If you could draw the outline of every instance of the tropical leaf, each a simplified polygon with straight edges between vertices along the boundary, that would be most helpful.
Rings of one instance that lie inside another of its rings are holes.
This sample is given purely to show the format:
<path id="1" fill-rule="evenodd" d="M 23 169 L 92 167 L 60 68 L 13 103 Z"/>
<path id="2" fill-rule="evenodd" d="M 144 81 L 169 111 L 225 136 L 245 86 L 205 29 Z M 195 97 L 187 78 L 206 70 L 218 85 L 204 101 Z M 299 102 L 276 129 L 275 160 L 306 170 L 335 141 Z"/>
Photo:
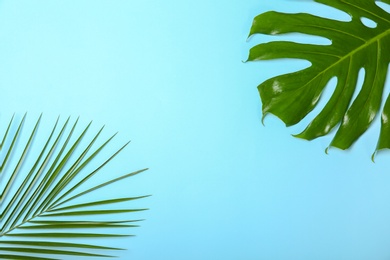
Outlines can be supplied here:
<path id="1" fill-rule="evenodd" d="M 289 58 L 307 60 L 312 64 L 303 70 L 270 78 L 259 85 L 258 89 L 261 97 L 263 117 L 270 113 L 276 115 L 288 126 L 296 124 L 302 120 L 317 105 L 327 83 L 333 78 L 337 77 L 337 82 L 334 92 L 322 110 L 308 125 L 305 130 L 294 136 L 309 140 L 326 135 L 333 129 L 338 128 L 329 146 L 344 149 L 348 148 L 365 132 L 381 109 L 388 66 L 390 59 L 390 14 L 383 9 L 383 4 L 390 4 L 389 0 L 376 1 L 372 0 L 312 0 L 337 9 L 350 15 L 351 21 L 342 21 L 324 18 L 306 13 L 289 14 L 272 11 L 261 14 L 254 19 L 249 36 L 256 34 L 279 35 L 293 33 L 322 37 L 331 40 L 331 45 L 305 44 L 286 41 L 276 41 L 264 43 L 254 46 L 250 51 L 248 61 L 269 60 L 283 58 Z M 381 128 L 375 152 L 390 147 L 390 102 L 388 96 L 382 112 Z M 360 90 L 357 86 L 359 70 L 364 69 L 364 80 Z"/>
<path id="2" fill-rule="evenodd" d="M 137 227 L 137 219 L 128 219 L 128 214 L 145 210 L 144 208 L 131 208 L 124 206 L 128 202 L 140 199 L 147 196 L 127 197 L 115 197 L 115 192 L 111 192 L 105 199 L 96 199 L 94 193 L 146 170 L 144 169 L 117 176 L 113 175 L 109 180 L 98 182 L 93 177 L 97 174 L 101 173 L 103 168 L 119 153 L 125 148 L 127 143 L 112 153 L 107 150 L 107 146 L 112 140 L 115 134 L 100 144 L 95 143 L 101 135 L 103 128 L 88 137 L 90 124 L 78 131 L 78 119 L 72 125 L 69 118 L 61 124 L 59 118 L 53 126 L 47 137 L 40 137 L 44 142 L 34 143 L 34 139 L 38 138 L 39 134 L 40 116 L 31 131 L 23 131 L 26 115 L 21 120 L 11 119 L 8 124 L 0 143 L 0 197 L 0 259 L 61 259 L 67 256 L 76 257 L 113 257 L 112 252 L 123 249 L 96 244 L 98 238 L 105 240 L 110 238 L 131 236 L 127 233 L 129 228 Z M 84 240 L 93 242 L 81 242 Z"/>

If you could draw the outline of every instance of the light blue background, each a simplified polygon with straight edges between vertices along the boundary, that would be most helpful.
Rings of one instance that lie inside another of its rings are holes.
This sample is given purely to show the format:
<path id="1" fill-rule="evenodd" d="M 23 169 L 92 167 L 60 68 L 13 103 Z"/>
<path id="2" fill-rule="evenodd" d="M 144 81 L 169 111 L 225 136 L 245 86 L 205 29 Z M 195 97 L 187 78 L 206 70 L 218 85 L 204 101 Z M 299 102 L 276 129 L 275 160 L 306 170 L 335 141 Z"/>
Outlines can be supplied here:
<path id="1" fill-rule="evenodd" d="M 151 209 L 141 214 L 146 220 L 135 232 L 138 236 L 118 242 L 129 251 L 119 253 L 122 259 L 149 260 L 159 259 L 180 260 L 272 260 L 287 259 L 380 260 L 390 259 L 390 181 L 388 153 L 381 153 L 374 164 L 370 160 L 379 130 L 375 127 L 371 128 L 350 151 L 343 152 L 331 148 L 328 156 L 324 152 L 331 139 L 327 137 L 308 142 L 290 137 L 304 128 L 305 124 L 287 128 L 273 116 L 266 118 L 264 127 L 261 123 L 261 105 L 256 86 L 266 78 L 305 66 L 304 62 L 243 63 L 251 46 L 270 37 L 254 37 L 246 42 L 253 16 L 271 9 L 290 12 L 307 11 L 346 20 L 346 16 L 306 1 L 244 1 L 200 0 L 196 1 L 158 0 L 49 0 L 2 0 L 0 4 L 0 101 L 3 121 L 14 112 L 20 115 L 28 111 L 32 121 L 42 112 L 47 123 L 58 115 L 81 116 L 82 120 L 93 120 L 96 126 L 106 125 L 109 133 L 119 132 L 118 141 L 132 140 L 118 168 L 140 169 L 148 166 L 150 170 L 132 180 L 131 195 L 153 194 L 139 204 Z"/>

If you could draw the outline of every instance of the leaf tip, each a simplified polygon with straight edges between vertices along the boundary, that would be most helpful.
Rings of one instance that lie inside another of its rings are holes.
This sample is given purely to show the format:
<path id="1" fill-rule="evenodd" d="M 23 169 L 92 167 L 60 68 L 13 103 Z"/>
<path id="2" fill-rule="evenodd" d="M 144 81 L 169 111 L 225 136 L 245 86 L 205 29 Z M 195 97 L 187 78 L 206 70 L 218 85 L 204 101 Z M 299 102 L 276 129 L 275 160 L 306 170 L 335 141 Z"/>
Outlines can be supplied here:
<path id="1" fill-rule="evenodd" d="M 263 113 L 261 120 L 262 125 L 265 126 L 265 125 L 264 121 L 266 116 L 267 116 L 267 113 Z"/>
<path id="2" fill-rule="evenodd" d="M 248 43 L 251 39 L 253 34 L 252 31 L 248 34 L 246 41 Z"/>
<path id="3" fill-rule="evenodd" d="M 372 155 L 371 158 L 371 160 L 374 164 L 375 162 L 375 156 L 377 152 L 376 150 Z"/>
<path id="4" fill-rule="evenodd" d="M 305 139 L 302 134 L 303 133 L 298 133 L 300 134 L 292 134 L 290 135 L 296 138 Z"/>

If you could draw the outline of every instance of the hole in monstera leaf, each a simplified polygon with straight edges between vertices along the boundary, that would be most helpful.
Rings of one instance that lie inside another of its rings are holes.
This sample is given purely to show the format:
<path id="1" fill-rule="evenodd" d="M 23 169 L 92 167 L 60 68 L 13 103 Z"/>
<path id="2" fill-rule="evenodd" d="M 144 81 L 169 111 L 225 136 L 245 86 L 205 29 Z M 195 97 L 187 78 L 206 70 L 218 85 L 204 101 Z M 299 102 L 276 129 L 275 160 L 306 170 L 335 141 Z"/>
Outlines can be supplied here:
<path id="1" fill-rule="evenodd" d="M 324 37 L 299 33 L 287 33 L 282 36 L 284 41 L 286 41 L 305 44 L 324 45 L 331 45 L 332 41 Z M 250 36 L 247 40 L 247 42 L 251 44 L 250 47 L 256 46 L 259 42 L 269 42 L 280 41 L 281 39 L 281 35 L 267 35 L 255 34 Z"/>
<path id="2" fill-rule="evenodd" d="M 309 9 L 305 12 L 309 13 L 313 14 L 313 15 L 325 18 L 344 22 L 349 22 L 353 19 L 352 18 L 350 14 L 341 10 L 330 6 L 325 4 L 319 3 L 312 3 L 312 6 L 306 5 L 309 3 L 305 3 L 305 5 Z M 320 8 L 318 4 L 322 4 L 321 5 Z M 305 6 L 301 7 L 304 8 L 304 7 Z"/>
<path id="3" fill-rule="evenodd" d="M 376 5 L 388 13 L 390 13 L 390 4 L 385 3 L 381 1 L 376 1 L 376 3 L 375 1 Z"/>
<path id="4" fill-rule="evenodd" d="M 383 111 L 385 103 L 388 97 L 390 97 L 390 81 L 389 77 L 387 77 L 385 82 L 382 98 L 381 108 L 380 111 Z M 390 67 L 388 67 L 387 70 L 387 75 L 390 75 Z"/>
<path id="5" fill-rule="evenodd" d="M 324 45 L 331 45 L 332 43 L 332 41 L 324 37 L 317 36 L 298 33 L 288 33 L 290 34 L 285 34 L 283 37 L 284 40 L 299 43 L 305 44 Z"/>
<path id="6" fill-rule="evenodd" d="M 352 96 L 350 104 L 354 101 L 360 92 L 362 88 L 365 76 L 365 70 L 366 69 L 362 68 L 359 70 L 358 77 L 355 90 L 353 96 Z"/>
<path id="7" fill-rule="evenodd" d="M 377 23 L 372 20 L 365 17 L 361 17 L 361 19 L 360 19 L 363 24 L 367 27 L 371 28 L 375 28 L 377 27 Z"/>
<path id="8" fill-rule="evenodd" d="M 323 90 L 320 95 L 314 108 L 301 122 L 301 123 L 296 126 L 296 130 L 294 127 L 292 131 L 297 133 L 302 131 L 315 118 L 324 108 L 329 101 L 335 90 L 338 80 L 339 79 L 335 76 L 334 76 L 327 82 Z"/>
<path id="9" fill-rule="evenodd" d="M 328 102 L 333 94 L 335 90 L 338 80 L 338 78 L 336 77 L 332 77 L 328 82 L 325 87 L 321 94 L 319 102 L 317 104 L 318 109 L 322 110 Z"/>

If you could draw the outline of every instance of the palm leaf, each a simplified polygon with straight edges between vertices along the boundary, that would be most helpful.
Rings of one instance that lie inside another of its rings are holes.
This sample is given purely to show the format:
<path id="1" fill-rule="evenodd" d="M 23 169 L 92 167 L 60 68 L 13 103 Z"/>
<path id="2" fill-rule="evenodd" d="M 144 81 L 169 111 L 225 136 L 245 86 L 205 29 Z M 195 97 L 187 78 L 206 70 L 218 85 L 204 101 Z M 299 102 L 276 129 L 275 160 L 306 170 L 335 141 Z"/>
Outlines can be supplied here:
<path id="1" fill-rule="evenodd" d="M 334 77 L 338 78 L 334 92 L 322 110 L 308 125 L 305 130 L 294 136 L 309 140 L 326 135 L 333 129 L 338 128 L 329 146 L 344 149 L 348 148 L 365 132 L 381 109 L 385 82 L 390 56 L 390 14 L 383 9 L 373 0 L 314 0 L 314 1 L 337 9 L 350 15 L 351 21 L 341 21 L 324 18 L 305 13 L 290 14 L 271 11 L 255 17 L 249 36 L 256 34 L 278 35 L 293 33 L 324 37 L 331 41 L 331 45 L 303 44 L 286 41 L 277 41 L 259 44 L 253 47 L 250 51 L 248 61 L 269 60 L 283 58 L 290 58 L 307 60 L 311 63 L 309 67 L 299 71 L 277 76 L 269 79 L 260 84 L 258 88 L 262 102 L 263 119 L 268 113 L 276 115 L 288 126 L 296 124 L 302 120 L 317 105 L 326 85 Z M 390 102 L 388 96 L 382 112 L 381 130 L 375 152 L 390 147 Z M 359 91 L 357 85 L 359 71 L 363 68 L 365 72 L 363 83 Z M 374 26 L 366 26 L 363 19 L 369 19 Z M 386 4 L 390 4 L 390 0 L 381 0 Z"/>
<path id="2" fill-rule="evenodd" d="M 30 132 L 23 130 L 26 116 L 18 121 L 13 117 L 6 128 L 0 144 L 0 222 L 0 259 L 60 259 L 65 256 L 94 257 L 112 257 L 113 250 L 121 250 L 121 248 L 71 241 L 75 239 L 84 239 L 97 238 L 103 239 L 132 236 L 126 232 L 130 228 L 138 227 L 135 223 L 138 219 L 128 220 L 129 214 L 145 210 L 144 208 L 131 208 L 122 205 L 128 202 L 144 198 L 148 196 L 126 197 L 116 197 L 114 192 L 110 192 L 114 197 L 97 200 L 90 196 L 94 192 L 147 170 L 145 169 L 112 177 L 108 180 L 98 183 L 92 178 L 97 174 L 119 153 L 125 148 L 127 143 L 112 153 L 105 149 L 115 135 L 109 138 L 101 144 L 96 145 L 96 141 L 100 138 L 103 128 L 98 131 L 87 140 L 90 130 L 90 124 L 78 131 L 78 119 L 71 126 L 69 118 L 61 124 L 59 118 L 56 122 L 47 137 L 43 137 L 44 142 L 35 144 L 34 141 L 39 135 L 40 116 Z M 92 169 L 91 162 L 101 160 L 99 165 Z M 116 216 L 119 220 L 113 220 L 111 216 Z M 75 132 L 82 132 L 78 136 Z"/>

